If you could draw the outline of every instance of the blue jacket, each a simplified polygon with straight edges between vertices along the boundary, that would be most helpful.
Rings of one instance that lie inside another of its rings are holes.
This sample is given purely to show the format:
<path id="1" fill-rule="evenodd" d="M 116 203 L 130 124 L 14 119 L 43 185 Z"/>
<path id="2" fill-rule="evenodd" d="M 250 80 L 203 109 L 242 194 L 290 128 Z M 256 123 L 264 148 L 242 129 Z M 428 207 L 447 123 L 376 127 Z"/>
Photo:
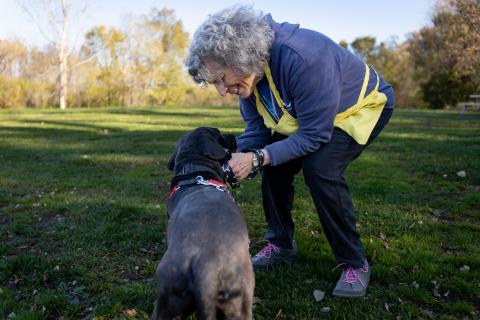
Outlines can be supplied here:
<path id="1" fill-rule="evenodd" d="M 271 135 L 271 130 L 266 127 L 255 106 L 255 98 L 253 94 L 245 99 L 240 99 L 240 108 L 241 114 L 246 124 L 245 132 L 237 138 L 238 150 L 244 150 L 261 148 L 265 147 L 270 157 L 271 165 L 277 165 L 313 152 L 320 148 L 322 144 L 328 143 L 332 135 L 335 115 L 344 111 L 356 103 L 364 80 L 365 72 L 365 65 L 363 61 L 348 50 L 343 48 L 321 33 L 301 28 L 296 24 L 284 23 L 280 24 L 274 21 L 271 16 L 265 16 L 275 33 L 271 49 L 269 65 L 275 85 L 286 105 L 290 105 L 289 111 L 298 121 L 299 128 L 296 133 L 281 141 L 268 145 Z M 393 108 L 394 104 L 393 89 L 380 75 L 379 91 L 385 93 L 388 99 L 385 108 Z M 376 86 L 376 77 L 371 75 L 367 90 L 367 94 Z M 281 109 L 277 107 L 277 114 L 282 115 Z M 372 68 L 370 74 L 375 74 Z"/>

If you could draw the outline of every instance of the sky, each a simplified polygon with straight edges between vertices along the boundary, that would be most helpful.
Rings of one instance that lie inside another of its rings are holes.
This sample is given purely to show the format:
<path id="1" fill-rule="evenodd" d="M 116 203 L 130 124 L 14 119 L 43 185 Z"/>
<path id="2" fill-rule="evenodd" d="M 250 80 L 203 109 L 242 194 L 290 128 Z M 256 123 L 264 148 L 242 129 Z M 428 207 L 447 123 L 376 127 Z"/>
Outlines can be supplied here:
<path id="1" fill-rule="evenodd" d="M 409 34 L 429 24 L 435 0 L 328 0 L 260 0 L 256 1 L 226 0 L 195 1 L 177 0 L 69 0 L 73 5 L 76 18 L 70 22 L 70 44 L 76 47 L 82 44 L 84 34 L 92 27 L 102 24 L 121 28 L 130 14 L 136 16 L 149 13 L 152 8 L 167 8 L 174 9 L 176 17 L 182 21 L 186 30 L 192 35 L 196 29 L 205 19 L 208 15 L 229 6 L 236 4 L 251 4 L 255 9 L 266 13 L 270 13 L 277 22 L 287 21 L 291 23 L 299 23 L 302 27 L 312 29 L 323 33 L 337 42 L 344 40 L 350 43 L 359 36 L 373 36 L 379 41 L 387 42 L 394 40 L 398 43 L 404 41 Z M 32 19 L 18 3 L 24 3 L 32 7 L 45 0 L 0 0 L 0 39 L 9 39 L 16 38 L 32 45 L 42 46 L 48 43 L 46 37 L 39 31 L 37 19 Z M 42 13 L 43 19 L 47 16 L 40 9 L 30 11 Z M 84 6 L 78 5 L 87 3 L 85 12 L 79 13 Z"/>

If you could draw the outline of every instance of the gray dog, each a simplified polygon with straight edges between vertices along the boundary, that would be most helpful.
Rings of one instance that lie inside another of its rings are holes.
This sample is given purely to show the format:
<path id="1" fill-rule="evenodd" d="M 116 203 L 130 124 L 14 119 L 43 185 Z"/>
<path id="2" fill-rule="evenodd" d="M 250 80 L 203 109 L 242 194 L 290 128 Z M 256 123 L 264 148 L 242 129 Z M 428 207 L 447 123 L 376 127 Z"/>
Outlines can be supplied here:
<path id="1" fill-rule="evenodd" d="M 227 188 L 223 183 L 224 179 L 222 164 L 236 148 L 234 135 L 221 135 L 218 129 L 210 128 L 198 128 L 183 136 L 177 144 L 173 155 L 168 164 L 169 169 L 175 171 L 171 184 L 173 188 L 168 201 L 167 210 L 169 216 L 168 231 L 168 248 L 158 265 L 156 275 L 158 290 L 152 319 L 184 319 L 195 311 L 198 320 L 207 319 L 251 319 L 254 284 L 254 274 L 248 248 L 248 239 L 247 228 L 242 215 Z"/>

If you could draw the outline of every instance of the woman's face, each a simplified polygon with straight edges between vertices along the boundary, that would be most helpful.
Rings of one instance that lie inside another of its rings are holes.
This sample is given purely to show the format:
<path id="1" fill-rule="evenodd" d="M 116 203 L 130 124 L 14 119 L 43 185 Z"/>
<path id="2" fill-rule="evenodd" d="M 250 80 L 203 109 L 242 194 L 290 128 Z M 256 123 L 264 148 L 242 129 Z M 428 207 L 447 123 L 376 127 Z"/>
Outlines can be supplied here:
<path id="1" fill-rule="evenodd" d="M 254 86 L 255 86 L 259 79 L 255 74 L 242 75 L 236 72 L 232 69 L 227 67 L 221 67 L 211 64 L 207 64 L 206 67 L 213 76 L 214 74 L 215 80 L 208 83 L 214 84 L 218 92 L 221 96 L 226 96 L 227 93 L 238 95 L 242 98 L 247 98 L 252 94 Z"/>

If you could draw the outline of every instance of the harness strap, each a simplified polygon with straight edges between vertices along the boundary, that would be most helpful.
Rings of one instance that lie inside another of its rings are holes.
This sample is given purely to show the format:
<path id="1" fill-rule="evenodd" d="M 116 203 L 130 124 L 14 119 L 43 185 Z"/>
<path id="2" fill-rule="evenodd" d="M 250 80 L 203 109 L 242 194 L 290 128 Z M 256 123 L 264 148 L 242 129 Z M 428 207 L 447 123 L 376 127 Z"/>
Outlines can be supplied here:
<path id="1" fill-rule="evenodd" d="M 212 179 L 205 180 L 202 176 L 197 176 L 196 178 L 183 180 L 179 181 L 176 186 L 174 186 L 168 196 L 167 201 L 169 201 L 180 188 L 185 186 L 198 185 L 204 185 L 213 186 L 218 190 L 224 192 L 228 192 L 228 188 L 227 185 L 219 181 Z"/>

